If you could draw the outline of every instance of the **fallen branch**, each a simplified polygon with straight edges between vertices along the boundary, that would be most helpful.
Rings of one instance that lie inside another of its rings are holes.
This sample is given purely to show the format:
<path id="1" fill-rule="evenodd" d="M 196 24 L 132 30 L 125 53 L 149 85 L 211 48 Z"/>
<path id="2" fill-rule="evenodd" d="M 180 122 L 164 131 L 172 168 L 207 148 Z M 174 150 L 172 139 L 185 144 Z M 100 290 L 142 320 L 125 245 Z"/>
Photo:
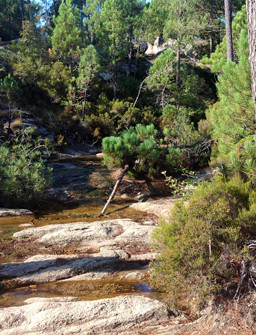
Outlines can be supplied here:
<path id="1" fill-rule="evenodd" d="M 125 165 L 125 167 L 121 173 L 117 181 L 116 182 L 116 183 L 111 194 L 108 199 L 108 200 L 105 205 L 100 215 L 100 216 L 104 215 L 104 214 L 110 203 L 114 197 L 120 184 L 121 184 L 121 182 L 125 174 L 129 169 L 129 165 Z"/>

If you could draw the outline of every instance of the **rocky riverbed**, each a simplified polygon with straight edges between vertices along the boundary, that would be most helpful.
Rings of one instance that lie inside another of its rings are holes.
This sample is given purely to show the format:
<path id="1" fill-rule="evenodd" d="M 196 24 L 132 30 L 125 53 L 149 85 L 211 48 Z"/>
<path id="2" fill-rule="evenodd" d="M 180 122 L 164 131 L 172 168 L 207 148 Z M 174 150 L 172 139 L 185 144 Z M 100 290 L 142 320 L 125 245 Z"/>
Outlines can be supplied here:
<path id="1" fill-rule="evenodd" d="M 98 217 L 106 199 L 101 197 L 112 191 L 109 182 L 110 174 L 99 163 L 83 157 L 72 158 L 68 156 L 63 163 L 51 163 L 56 171 L 54 189 L 48 194 L 61 201 L 76 197 L 80 202 L 62 209 L 35 215 L 27 210 L 0 209 L 0 231 L 1 235 L 0 255 L 4 262 L 0 266 L 0 335 L 74 335 L 78 334 L 101 335 L 216 335 L 222 334 L 235 335 L 255 335 L 256 296 L 247 297 L 240 305 L 218 299 L 202 312 L 201 317 L 193 322 L 182 314 L 168 310 L 160 298 L 162 294 L 152 291 L 148 283 L 149 270 L 147 264 L 156 257 L 156 251 L 151 249 L 151 234 L 160 219 L 167 219 L 176 199 L 169 197 L 144 201 L 153 193 L 162 193 L 163 186 L 140 182 L 135 184 L 126 179 L 119 194 L 120 198 L 112 203 L 105 217 Z M 131 204 L 130 195 L 137 197 L 138 202 Z"/>
<path id="2" fill-rule="evenodd" d="M 135 286 L 148 279 L 148 262 L 155 258 L 155 253 L 151 248 L 151 234 L 156 225 L 156 221 L 146 219 L 136 222 L 130 219 L 113 219 L 107 220 L 102 217 L 101 221 L 43 225 L 39 227 L 29 227 L 13 234 L 13 243 L 32 245 L 37 254 L 30 255 L 19 262 L 4 263 L 0 267 L 0 276 L 5 293 L 3 295 L 7 294 L 8 290 L 15 293 L 34 288 L 46 288 L 46 285 L 55 285 L 55 293 L 59 297 L 43 297 L 32 294 L 32 298 L 22 300 L 18 299 L 15 304 L 21 305 L 1 308 L 0 319 L 0 335 L 16 334 L 30 334 L 80 334 L 84 332 L 88 334 L 118 334 L 124 332 L 132 334 L 131 329 L 141 327 L 152 327 L 160 322 L 169 323 L 168 313 L 164 303 L 150 297 L 142 296 L 140 291 L 128 292 L 124 295 L 110 290 L 110 294 L 114 298 L 95 300 L 95 298 L 89 297 L 93 301 L 85 301 L 80 297 L 69 296 L 69 289 L 77 282 L 78 287 L 88 284 L 101 282 L 110 285 L 114 283 Z M 62 247 L 56 254 L 56 246 Z M 11 216 L 13 211 L 8 211 Z"/>
<path id="3" fill-rule="evenodd" d="M 124 291 L 120 293 L 113 290 L 114 283 L 123 284 L 126 289 L 130 285 L 145 281 L 148 275 L 148 261 L 154 259 L 155 254 L 150 247 L 150 235 L 156 224 L 154 220 L 145 220 L 139 223 L 129 219 L 115 219 L 98 221 L 48 225 L 24 229 L 13 234 L 13 238 L 16 243 L 34 244 L 40 253 L 27 257 L 23 261 L 4 264 L 0 265 L 0 276 L 4 286 L 13 292 L 13 304 L 0 309 L 0 335 L 75 335 L 81 334 L 94 335 L 98 334 L 113 335 L 217 335 L 221 334 L 236 335 L 252 335 L 256 333 L 255 325 L 256 295 L 245 298 L 240 304 L 224 301 L 220 298 L 203 311 L 201 317 L 192 323 L 184 315 L 170 312 L 163 303 L 150 294 L 146 296 L 135 290 Z M 174 199 L 168 198 L 146 202 L 153 212 L 161 217 L 168 216 L 167 212 Z M 101 289 L 108 287 L 109 292 L 98 296 L 91 294 L 98 284 Z M 19 298 L 26 289 L 29 293 L 26 300 Z M 73 285 L 79 292 L 79 297 L 74 296 Z M 61 249 L 56 249 L 56 245 L 61 245 Z M 162 208 L 165 202 L 168 208 Z"/>

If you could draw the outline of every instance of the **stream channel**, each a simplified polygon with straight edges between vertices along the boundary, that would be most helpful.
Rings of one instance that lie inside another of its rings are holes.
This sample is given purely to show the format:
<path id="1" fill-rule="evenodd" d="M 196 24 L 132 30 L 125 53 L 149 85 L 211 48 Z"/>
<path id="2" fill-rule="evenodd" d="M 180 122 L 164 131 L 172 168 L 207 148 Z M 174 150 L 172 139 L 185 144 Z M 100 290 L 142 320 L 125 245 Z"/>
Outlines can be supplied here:
<path id="1" fill-rule="evenodd" d="M 38 227 L 47 225 L 80 222 L 90 222 L 104 220 L 128 218 L 136 222 L 150 222 L 157 223 L 157 218 L 153 214 L 137 211 L 128 206 L 135 201 L 133 197 L 129 197 L 130 193 L 138 194 L 142 193 L 145 185 L 141 184 L 136 186 L 129 180 L 123 183 L 121 194 L 119 193 L 106 211 L 106 216 L 98 217 L 112 189 L 114 181 L 111 177 L 111 171 L 101 164 L 101 160 L 94 155 L 66 157 L 60 160 L 51 162 L 50 165 L 53 169 L 53 192 L 56 197 L 56 201 L 49 200 L 49 206 L 42 208 L 32 216 L 8 217 L 0 217 L 0 263 L 23 262 L 29 257 L 39 254 L 48 253 L 60 255 L 79 254 L 79 246 L 69 245 L 51 247 L 51 250 L 43 249 L 32 243 L 23 242 L 13 238 L 13 233 L 27 228 L 21 225 L 27 224 L 33 227 Z M 46 297 L 71 296 L 86 300 L 93 300 L 121 295 L 137 294 L 160 298 L 160 293 L 155 292 L 149 287 L 147 269 L 150 260 L 141 260 L 136 263 L 137 269 L 146 275 L 126 279 L 114 278 L 106 279 L 86 280 L 47 282 L 34 283 L 29 285 L 14 285 L 5 280 L 0 283 L 0 307 L 6 307 L 24 304 L 24 300 L 33 297 Z M 129 272 L 129 261 L 123 270 Z M 61 198 L 66 201 L 57 201 Z M 146 249 L 145 253 L 150 252 Z M 135 270 L 133 264 L 132 270 Z"/>

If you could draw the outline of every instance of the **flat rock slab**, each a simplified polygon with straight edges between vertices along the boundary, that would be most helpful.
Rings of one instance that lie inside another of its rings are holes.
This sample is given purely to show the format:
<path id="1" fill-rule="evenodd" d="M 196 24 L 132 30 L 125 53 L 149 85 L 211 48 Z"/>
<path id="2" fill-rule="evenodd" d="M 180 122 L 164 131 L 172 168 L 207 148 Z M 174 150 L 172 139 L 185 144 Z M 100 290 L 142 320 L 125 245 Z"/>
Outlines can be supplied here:
<path id="1" fill-rule="evenodd" d="M 132 334 L 132 329 L 141 326 L 151 325 L 155 322 L 163 322 L 168 320 L 167 311 L 164 304 L 156 300 L 145 297 L 132 295 L 134 296 L 122 296 L 110 299 L 105 299 L 93 301 L 80 301 L 75 298 L 31 298 L 26 301 L 27 305 L 5 308 L 0 309 L 0 335 L 79 335 L 84 334 L 88 335 L 109 334 L 120 334 L 124 331 L 128 331 Z"/>
<path id="2" fill-rule="evenodd" d="M 27 241 L 27 243 L 33 243 L 37 242 L 45 247 L 53 245 L 61 245 L 64 247 L 74 242 L 79 243 L 82 254 L 78 255 L 38 255 L 28 258 L 25 262 L 8 263 L 0 265 L 0 279 L 10 280 L 13 286 L 33 284 L 43 282 L 52 282 L 64 279 L 72 278 L 86 274 L 83 279 L 94 279 L 119 276 L 118 270 L 122 263 L 122 271 L 125 271 L 124 265 L 128 267 L 134 266 L 133 270 L 141 270 L 141 274 L 137 278 L 146 278 L 147 272 L 143 266 L 150 260 L 154 259 L 156 254 L 148 251 L 149 249 L 151 234 L 154 228 L 154 224 L 140 224 L 128 219 L 119 219 L 115 220 L 98 221 L 90 223 L 84 222 L 65 224 L 57 224 L 39 227 L 29 228 L 15 233 L 14 238 Z M 103 270 L 107 268 L 113 269 L 104 274 Z M 93 253 L 88 253 L 87 250 L 93 250 Z M 136 277 L 136 272 L 131 276 Z M 117 272 L 115 276 L 112 272 Z"/>
<path id="3" fill-rule="evenodd" d="M 38 242 L 46 245 L 50 245 L 58 243 L 80 242 L 85 245 L 101 247 L 108 246 L 111 240 L 113 243 L 112 247 L 118 242 L 122 242 L 126 243 L 131 242 L 139 242 L 150 243 L 151 234 L 154 228 L 154 224 L 141 224 L 128 219 L 117 219 L 115 220 L 97 221 L 89 223 L 87 222 L 83 222 L 64 224 L 57 224 L 28 229 L 17 232 L 13 235 L 14 238 L 25 239 L 34 239 Z"/>
<path id="4" fill-rule="evenodd" d="M 0 279 L 8 279 L 15 278 L 14 283 L 21 285 L 26 285 L 43 282 L 53 282 L 59 280 L 68 278 L 99 269 L 99 268 L 113 265 L 120 261 L 128 258 L 129 256 L 124 250 L 106 250 L 100 253 L 89 255 L 85 257 L 74 255 L 65 255 L 61 256 L 55 255 L 40 255 L 34 256 L 21 263 L 7 263 L 0 266 Z"/>
<path id="5" fill-rule="evenodd" d="M 13 216 L 31 215 L 33 215 L 33 214 L 30 210 L 26 209 L 14 209 L 4 208 L 0 208 L 0 217 Z"/>
<path id="6" fill-rule="evenodd" d="M 174 202 L 178 200 L 181 200 L 181 198 L 169 197 L 165 198 L 164 198 L 153 200 L 147 200 L 149 201 L 135 203 L 130 205 L 130 207 L 136 210 L 144 211 L 150 213 L 157 215 L 159 218 L 166 219 L 170 216 L 170 213 L 174 206 Z"/>

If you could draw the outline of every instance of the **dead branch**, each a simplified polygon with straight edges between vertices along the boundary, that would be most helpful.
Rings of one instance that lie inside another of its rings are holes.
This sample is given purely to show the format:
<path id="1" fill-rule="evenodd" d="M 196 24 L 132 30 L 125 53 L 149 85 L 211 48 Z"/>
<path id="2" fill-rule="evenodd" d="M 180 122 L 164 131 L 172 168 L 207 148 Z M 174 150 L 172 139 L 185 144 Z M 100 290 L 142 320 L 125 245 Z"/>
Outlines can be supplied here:
<path id="1" fill-rule="evenodd" d="M 100 216 L 104 215 L 104 214 L 110 203 L 114 197 L 120 184 L 121 184 L 123 178 L 125 174 L 129 169 L 129 165 L 125 165 L 125 166 L 120 175 L 117 181 L 116 182 L 116 183 L 111 194 L 108 199 L 108 200 L 105 205 L 100 215 Z"/>

